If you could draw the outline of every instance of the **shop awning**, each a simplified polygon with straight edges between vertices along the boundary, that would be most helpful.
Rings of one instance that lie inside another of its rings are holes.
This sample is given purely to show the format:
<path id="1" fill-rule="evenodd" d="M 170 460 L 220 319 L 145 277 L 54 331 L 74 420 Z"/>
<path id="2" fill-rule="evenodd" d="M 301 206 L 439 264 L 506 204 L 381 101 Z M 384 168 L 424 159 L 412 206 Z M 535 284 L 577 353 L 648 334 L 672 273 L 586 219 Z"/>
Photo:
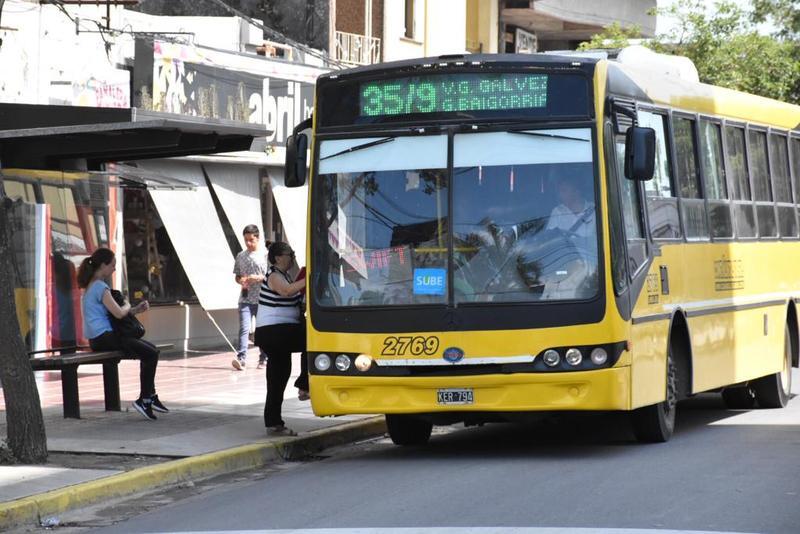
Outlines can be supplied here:
<path id="1" fill-rule="evenodd" d="M 284 183 L 284 173 L 283 168 L 269 167 L 268 172 L 275 201 L 283 224 L 284 231 L 291 247 L 295 250 L 297 265 L 306 266 L 306 245 L 308 189 L 307 185 L 295 188 L 287 188 Z"/>
<path id="2" fill-rule="evenodd" d="M 89 170 L 99 170 L 102 163 L 113 161 L 139 160 L 249 150 L 254 138 L 269 134 L 265 126 L 234 121 L 149 111 L 133 108 L 101 108 L 0 103 L 0 159 L 4 167 L 51 169 L 75 168 L 74 160 L 85 161 Z"/>
<path id="3" fill-rule="evenodd" d="M 260 193 L 260 183 L 259 168 L 247 165 L 238 165 L 211 163 L 203 163 L 202 167 L 205 172 L 241 246 L 245 248 L 242 231 L 246 225 L 253 224 L 257 225 L 263 234 L 263 229 Z"/>
<path id="4" fill-rule="evenodd" d="M 240 287 L 235 281 L 232 270 L 234 258 L 225 236 L 200 164 L 196 162 L 176 160 L 137 162 L 138 168 L 194 185 L 192 190 L 153 189 L 149 191 L 186 274 L 202 307 L 207 311 L 236 308 Z"/>

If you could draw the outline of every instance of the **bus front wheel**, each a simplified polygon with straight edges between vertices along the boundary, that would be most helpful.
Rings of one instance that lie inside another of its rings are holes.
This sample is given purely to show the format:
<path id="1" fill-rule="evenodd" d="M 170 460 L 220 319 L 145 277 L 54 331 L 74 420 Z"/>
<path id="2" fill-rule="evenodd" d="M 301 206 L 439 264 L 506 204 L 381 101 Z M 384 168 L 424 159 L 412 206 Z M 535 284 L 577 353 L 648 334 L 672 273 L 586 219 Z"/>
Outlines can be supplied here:
<path id="1" fill-rule="evenodd" d="M 431 435 L 433 424 L 417 417 L 401 414 L 386 414 L 385 418 L 389 435 L 394 444 L 404 446 L 423 445 L 427 443 Z"/>
<path id="2" fill-rule="evenodd" d="M 785 335 L 783 365 L 782 370 L 774 374 L 760 378 L 752 382 L 752 386 L 758 403 L 761 408 L 781 408 L 785 407 L 789 400 L 791 388 L 792 348 L 788 324 L 785 328 Z"/>
<path id="3" fill-rule="evenodd" d="M 677 372 L 672 355 L 671 346 L 667 356 L 667 370 L 666 399 L 662 402 L 637 409 L 632 412 L 632 420 L 634 433 L 639 442 L 655 443 L 668 441 L 671 437 L 674 430 L 677 399 Z"/>

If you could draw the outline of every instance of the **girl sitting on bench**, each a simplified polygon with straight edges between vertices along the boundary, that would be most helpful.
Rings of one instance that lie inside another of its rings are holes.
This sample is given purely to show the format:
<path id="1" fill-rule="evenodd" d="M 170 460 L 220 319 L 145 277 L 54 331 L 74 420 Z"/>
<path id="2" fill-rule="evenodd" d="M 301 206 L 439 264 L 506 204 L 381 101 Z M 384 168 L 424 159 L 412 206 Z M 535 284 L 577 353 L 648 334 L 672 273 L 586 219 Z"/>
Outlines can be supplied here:
<path id="1" fill-rule="evenodd" d="M 109 313 L 120 320 L 130 313 L 135 315 L 149 309 L 149 304 L 146 300 L 133 307 L 126 301 L 121 307 L 113 298 L 109 286 L 106 281 L 115 270 L 116 260 L 114 252 L 107 248 L 102 247 L 95 250 L 91 256 L 83 260 L 78 270 L 77 279 L 79 287 L 85 289 L 82 301 L 84 335 L 89 341 L 91 349 L 95 351 L 121 350 L 128 356 L 134 356 L 140 360 L 140 396 L 131 406 L 148 420 L 155 421 L 157 418 L 153 412 L 165 413 L 169 412 L 156 395 L 154 382 L 160 351 L 151 343 L 143 339 L 121 336 L 113 331 Z"/>

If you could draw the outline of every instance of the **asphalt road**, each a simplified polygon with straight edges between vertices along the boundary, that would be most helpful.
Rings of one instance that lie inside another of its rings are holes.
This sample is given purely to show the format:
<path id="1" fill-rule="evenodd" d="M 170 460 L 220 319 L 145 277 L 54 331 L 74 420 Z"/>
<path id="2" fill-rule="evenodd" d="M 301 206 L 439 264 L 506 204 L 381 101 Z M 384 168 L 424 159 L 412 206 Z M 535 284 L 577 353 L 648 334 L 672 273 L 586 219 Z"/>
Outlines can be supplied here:
<path id="1" fill-rule="evenodd" d="M 794 397 L 786 409 L 741 411 L 725 410 L 718 394 L 694 398 L 679 407 L 676 435 L 667 444 L 643 445 L 636 443 L 622 414 L 548 416 L 526 424 L 498 424 L 475 428 L 452 427 L 436 431 L 428 447 L 400 448 L 384 438 L 328 452 L 329 456 L 268 473 L 260 479 L 235 481 L 153 510 L 107 528 L 103 532 L 229 532 L 281 529 L 327 529 L 316 534 L 354 532 L 409 533 L 544 533 L 589 529 L 593 532 L 622 529 L 800 533 L 800 397 Z M 800 373 L 794 369 L 795 393 L 800 387 Z"/>

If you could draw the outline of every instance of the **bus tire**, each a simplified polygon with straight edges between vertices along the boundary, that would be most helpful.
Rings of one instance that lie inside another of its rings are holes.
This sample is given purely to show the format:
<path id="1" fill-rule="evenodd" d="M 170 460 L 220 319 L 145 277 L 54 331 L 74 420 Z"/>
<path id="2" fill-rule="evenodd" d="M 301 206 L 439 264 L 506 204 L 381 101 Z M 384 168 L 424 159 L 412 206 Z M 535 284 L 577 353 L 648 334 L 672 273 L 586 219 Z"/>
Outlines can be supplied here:
<path id="1" fill-rule="evenodd" d="M 674 432 L 677 397 L 677 371 L 672 354 L 672 346 L 671 342 L 667 357 L 667 388 L 665 401 L 652 405 L 636 409 L 632 413 L 632 420 L 634 433 L 639 442 L 650 443 L 668 442 Z"/>
<path id="2" fill-rule="evenodd" d="M 722 392 L 722 398 L 725 406 L 730 409 L 751 409 L 755 407 L 756 401 L 755 392 L 752 387 L 748 385 L 749 386 L 730 388 L 725 388 Z"/>
<path id="3" fill-rule="evenodd" d="M 758 404 L 762 408 L 781 408 L 785 407 L 789 400 L 791 389 L 792 347 L 788 325 L 785 326 L 785 334 L 783 367 L 780 372 L 760 378 L 752 382 L 752 384 Z"/>
<path id="4" fill-rule="evenodd" d="M 431 435 L 433 425 L 429 422 L 414 416 L 397 414 L 386 414 L 385 418 L 389 435 L 394 444 L 404 446 L 423 445 L 427 443 Z"/>

